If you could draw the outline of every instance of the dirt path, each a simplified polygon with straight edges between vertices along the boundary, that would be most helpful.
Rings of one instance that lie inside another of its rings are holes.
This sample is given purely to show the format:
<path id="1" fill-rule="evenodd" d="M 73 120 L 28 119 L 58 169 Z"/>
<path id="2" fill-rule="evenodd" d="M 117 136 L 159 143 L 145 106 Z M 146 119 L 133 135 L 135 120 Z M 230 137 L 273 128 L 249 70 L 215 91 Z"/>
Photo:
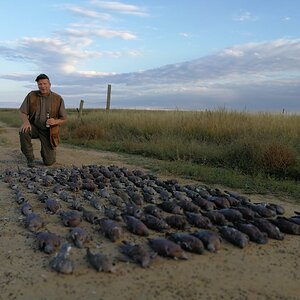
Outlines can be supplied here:
<path id="1" fill-rule="evenodd" d="M 117 263 L 117 272 L 112 274 L 99 273 L 92 269 L 84 258 L 85 250 L 72 248 L 71 255 L 75 265 L 74 273 L 70 275 L 62 275 L 52 271 L 49 265 L 49 255 L 38 250 L 35 238 L 23 225 L 23 218 L 13 192 L 5 182 L 0 182 L 0 299 L 109 299 L 162 299 L 166 300 L 189 299 L 300 299 L 300 236 L 286 235 L 283 241 L 270 240 L 265 246 L 252 243 L 242 250 L 226 242 L 222 243 L 222 248 L 216 255 L 206 252 L 202 255 L 191 254 L 188 260 L 174 260 L 157 257 L 153 262 L 150 268 L 144 269 L 134 264 L 121 262 Z M 127 166 L 133 168 L 123 156 L 108 152 L 92 151 L 71 148 L 61 145 L 58 149 L 57 158 L 58 166 L 78 166 L 91 164 Z M 20 152 L 17 129 L 12 128 L 6 128 L 0 134 L 0 139 L 5 138 L 8 142 L 0 147 L 0 171 L 7 169 L 17 169 L 17 166 L 25 166 L 25 160 Z M 95 227 L 85 224 L 86 228 L 97 238 L 91 242 L 92 246 L 99 247 L 105 252 L 117 255 L 116 247 L 102 238 Z M 252 201 L 261 201 L 266 199 L 270 202 L 281 204 L 286 208 L 286 215 L 292 215 L 294 210 L 300 210 L 299 206 L 289 199 L 276 199 L 269 196 L 254 195 L 250 197 Z M 55 230 L 65 235 L 68 229 L 61 226 L 58 216 L 44 214 L 47 230 Z M 42 205 L 27 192 L 26 196 L 34 201 L 34 209 L 42 213 Z M 35 141 L 34 145 L 36 157 L 39 157 L 39 143 Z"/>

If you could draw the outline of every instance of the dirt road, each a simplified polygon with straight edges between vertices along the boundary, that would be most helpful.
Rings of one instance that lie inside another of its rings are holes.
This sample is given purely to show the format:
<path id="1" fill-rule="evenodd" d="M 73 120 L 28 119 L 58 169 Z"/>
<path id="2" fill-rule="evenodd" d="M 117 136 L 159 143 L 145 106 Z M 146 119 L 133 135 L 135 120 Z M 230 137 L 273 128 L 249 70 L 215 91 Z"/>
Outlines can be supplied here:
<path id="1" fill-rule="evenodd" d="M 84 257 L 86 249 L 78 249 L 72 248 L 71 255 L 75 265 L 74 273 L 70 275 L 64 275 L 54 272 L 49 266 L 49 256 L 38 249 L 34 235 L 24 227 L 19 205 L 15 202 L 15 193 L 9 188 L 7 183 L 0 180 L 0 299 L 73 299 L 115 299 L 162 299 L 166 300 L 187 299 L 300 299 L 300 236 L 286 235 L 284 241 L 269 240 L 268 244 L 262 245 L 251 243 L 244 249 L 240 249 L 226 242 L 222 243 L 222 249 L 216 254 L 206 252 L 202 255 L 190 254 L 188 260 L 176 260 L 157 257 L 152 263 L 150 268 L 144 269 L 132 263 L 118 262 L 116 272 L 111 274 L 98 272 L 91 268 Z M 57 156 L 57 166 L 80 166 L 89 164 L 126 166 L 132 169 L 137 168 L 122 157 L 113 153 L 84 150 L 72 148 L 60 145 Z M 7 143 L 0 146 L 0 167 L 1 173 L 6 169 L 17 169 L 17 166 L 25 167 L 25 160 L 19 151 L 18 132 L 13 128 L 5 128 L 0 134 L 1 139 L 6 139 Z M 47 230 L 55 230 L 61 234 L 67 234 L 69 229 L 62 226 L 58 217 L 44 213 L 41 203 L 33 199 L 34 195 L 27 193 L 26 196 L 34 201 L 34 208 L 45 217 Z M 86 228 L 96 237 L 90 245 L 113 255 L 119 256 L 114 244 L 105 240 L 95 227 L 85 224 Z M 291 199 L 276 199 L 271 196 L 251 195 L 250 200 L 255 201 L 267 201 L 283 205 L 286 210 L 286 215 L 292 215 L 294 210 L 300 210 L 299 206 Z M 39 142 L 34 143 L 36 157 L 39 158 Z"/>

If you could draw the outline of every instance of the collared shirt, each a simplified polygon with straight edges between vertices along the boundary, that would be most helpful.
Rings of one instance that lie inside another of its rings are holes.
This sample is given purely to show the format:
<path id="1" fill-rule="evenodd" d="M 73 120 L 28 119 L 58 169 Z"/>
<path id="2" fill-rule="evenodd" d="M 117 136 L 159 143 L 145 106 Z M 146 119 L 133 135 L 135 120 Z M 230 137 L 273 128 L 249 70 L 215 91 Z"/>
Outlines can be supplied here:
<path id="1" fill-rule="evenodd" d="M 50 91 L 50 93 L 46 96 L 44 96 L 38 92 L 39 98 L 37 109 L 35 116 L 35 118 L 33 124 L 38 128 L 42 129 L 46 129 L 47 127 L 46 128 L 47 113 L 51 114 L 51 97 L 52 91 Z M 30 92 L 25 98 L 20 108 L 20 111 L 28 115 L 29 113 L 29 104 Z M 61 104 L 59 108 L 58 117 L 60 119 L 66 119 L 67 116 L 63 99 L 61 97 Z"/>

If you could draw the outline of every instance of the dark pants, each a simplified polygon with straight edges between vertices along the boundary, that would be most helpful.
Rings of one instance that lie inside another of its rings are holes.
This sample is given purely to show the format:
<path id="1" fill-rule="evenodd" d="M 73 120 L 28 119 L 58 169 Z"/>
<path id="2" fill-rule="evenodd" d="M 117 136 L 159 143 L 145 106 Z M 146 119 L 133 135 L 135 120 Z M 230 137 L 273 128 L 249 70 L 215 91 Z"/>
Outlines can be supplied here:
<path id="1" fill-rule="evenodd" d="M 28 163 L 29 162 L 34 160 L 33 146 L 31 140 L 32 139 L 40 139 L 41 143 L 41 156 L 45 165 L 51 165 L 55 163 L 56 161 L 56 151 L 54 147 L 54 150 L 50 143 L 50 132 L 48 129 L 44 130 L 39 129 L 35 126 L 31 124 L 31 132 L 19 132 L 20 138 L 21 150 L 27 159 Z"/>

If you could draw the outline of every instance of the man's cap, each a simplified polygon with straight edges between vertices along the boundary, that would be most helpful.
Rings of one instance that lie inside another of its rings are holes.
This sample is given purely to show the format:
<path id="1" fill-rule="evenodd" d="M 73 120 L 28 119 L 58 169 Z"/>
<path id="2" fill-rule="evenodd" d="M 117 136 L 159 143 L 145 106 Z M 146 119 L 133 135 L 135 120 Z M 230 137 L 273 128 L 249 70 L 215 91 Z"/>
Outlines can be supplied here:
<path id="1" fill-rule="evenodd" d="M 40 74 L 40 76 L 39 74 L 35 80 L 37 82 L 42 79 L 48 79 L 49 81 L 49 77 L 45 74 Z"/>

